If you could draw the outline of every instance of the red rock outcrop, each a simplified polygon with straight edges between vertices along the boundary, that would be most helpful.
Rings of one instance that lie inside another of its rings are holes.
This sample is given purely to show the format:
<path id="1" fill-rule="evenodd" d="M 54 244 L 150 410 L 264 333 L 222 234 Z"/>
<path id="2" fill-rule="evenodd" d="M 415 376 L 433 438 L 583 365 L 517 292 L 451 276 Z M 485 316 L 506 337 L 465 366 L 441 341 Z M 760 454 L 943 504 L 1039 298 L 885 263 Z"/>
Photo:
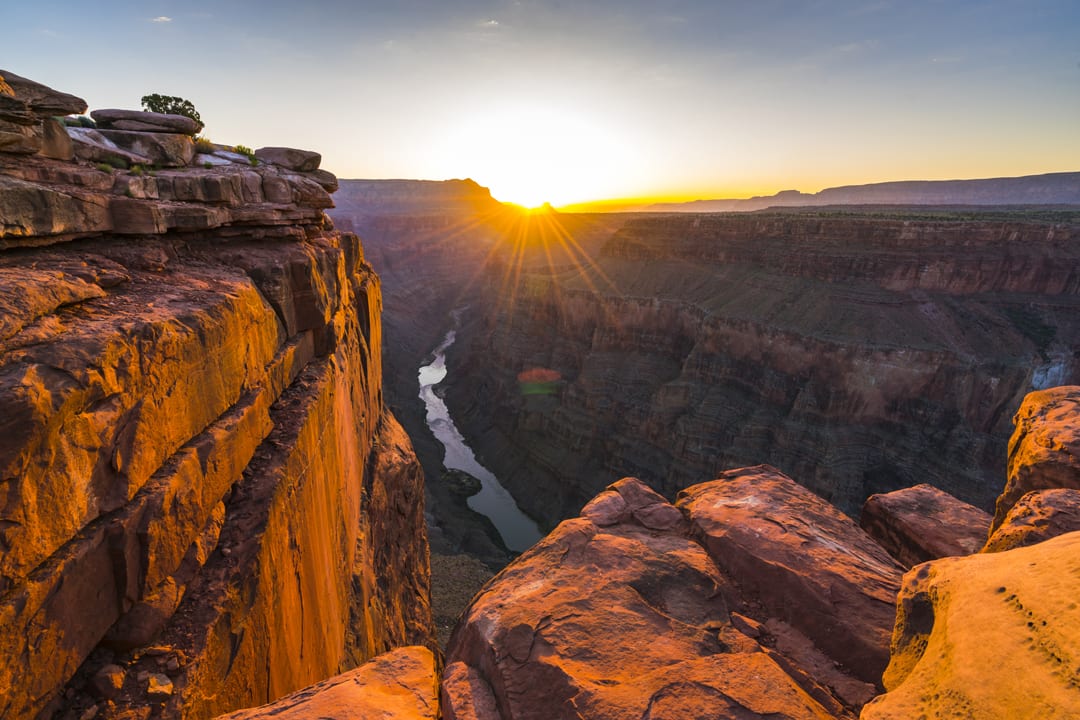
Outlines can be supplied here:
<path id="1" fill-rule="evenodd" d="M 95 707 L 96 717 L 205 717 L 274 699 L 398 645 L 432 642 L 422 476 L 407 437 L 382 405 L 380 286 L 354 234 L 335 232 L 321 210 L 331 201 L 315 180 L 269 165 L 124 172 L 36 155 L 0 154 L 0 548 L 0 716 L 81 716 Z"/>
<path id="2" fill-rule="evenodd" d="M 760 607 L 760 612 L 790 624 L 854 676 L 867 683 L 877 683 L 888 661 L 888 638 L 893 623 L 895 599 L 903 569 L 848 518 L 820 498 L 769 466 L 728 471 L 715 481 L 687 488 L 679 494 L 677 505 L 687 515 L 696 536 L 720 569 L 737 583 L 743 595 Z"/>
<path id="3" fill-rule="evenodd" d="M 326 718 L 337 720 L 436 720 L 439 716 L 437 676 L 434 658 L 430 650 L 423 647 L 405 647 L 379 656 L 351 671 L 310 686 L 268 705 L 220 716 L 219 720 L 258 720 L 264 718 L 274 718 L 278 720 L 322 720 Z"/>
<path id="4" fill-rule="evenodd" d="M 1033 491 L 1022 496 L 1009 511 L 1001 523 L 990 536 L 981 552 L 999 552 L 1035 544 L 1066 533 L 1080 530 L 1080 490 L 1068 488 Z"/>
<path id="5" fill-rule="evenodd" d="M 576 519 L 566 521 L 492 580 L 466 611 L 449 644 L 442 691 L 444 717 L 449 719 L 594 718 L 817 718 L 846 717 L 874 695 L 875 672 L 884 667 L 901 569 L 848 519 L 771 468 L 751 468 L 687 490 L 676 508 L 636 479 L 622 479 L 590 502 Z"/>
<path id="6" fill-rule="evenodd" d="M 1062 386 L 1028 394 L 1014 418 L 1015 429 L 1009 443 L 1007 484 L 997 501 L 991 533 L 1000 526 L 1015 503 L 1029 491 L 1056 488 L 1080 489 L 1080 386 Z"/>
<path id="7" fill-rule="evenodd" d="M 860 526 L 896 559 L 908 568 L 925 561 L 952 556 L 961 556 L 978 552 L 985 542 L 992 516 L 926 483 L 889 493 L 872 495 L 864 505 L 860 517 Z"/>
<path id="8" fill-rule="evenodd" d="M 1080 642 L 1080 607 L 1077 603 L 1077 579 L 1080 575 L 1080 533 L 1072 533 L 1032 546 L 1006 552 L 937 560 L 917 566 L 904 577 L 892 642 L 892 658 L 883 681 L 888 692 L 863 708 L 861 720 L 910 720 L 914 718 L 998 718 L 1042 720 L 1080 717 L 1080 678 L 1077 653 Z"/>

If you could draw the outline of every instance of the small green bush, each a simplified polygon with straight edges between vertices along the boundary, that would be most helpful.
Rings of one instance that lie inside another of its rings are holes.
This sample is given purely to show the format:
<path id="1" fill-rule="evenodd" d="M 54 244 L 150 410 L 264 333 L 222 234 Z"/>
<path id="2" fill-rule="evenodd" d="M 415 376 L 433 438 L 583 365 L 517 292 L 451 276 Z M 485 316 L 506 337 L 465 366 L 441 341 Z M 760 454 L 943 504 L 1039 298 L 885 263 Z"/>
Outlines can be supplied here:
<path id="1" fill-rule="evenodd" d="M 194 137 L 196 152 L 204 154 L 211 154 L 215 152 L 216 148 L 209 138 L 199 136 Z"/>
<path id="2" fill-rule="evenodd" d="M 203 163 L 203 167 L 206 169 L 212 169 L 213 165 L 214 164 L 208 161 Z"/>
<path id="3" fill-rule="evenodd" d="M 129 172 L 133 175 L 138 176 L 142 176 L 144 173 L 144 169 L 140 164 L 132 165 Z"/>
<path id="4" fill-rule="evenodd" d="M 116 169 L 128 169 L 129 165 L 128 161 L 124 158 L 119 156 L 109 156 L 105 162 Z"/>
<path id="5" fill-rule="evenodd" d="M 114 169 L 109 163 L 100 162 L 95 164 L 95 168 L 103 172 L 107 172 L 111 173 Z"/>

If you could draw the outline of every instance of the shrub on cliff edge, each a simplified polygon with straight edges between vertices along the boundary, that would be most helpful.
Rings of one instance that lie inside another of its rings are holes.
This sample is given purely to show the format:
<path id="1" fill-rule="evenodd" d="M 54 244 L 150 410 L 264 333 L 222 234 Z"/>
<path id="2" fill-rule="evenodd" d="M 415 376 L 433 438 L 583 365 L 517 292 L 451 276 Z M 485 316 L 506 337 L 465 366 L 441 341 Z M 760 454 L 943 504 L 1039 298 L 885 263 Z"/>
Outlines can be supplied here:
<path id="1" fill-rule="evenodd" d="M 142 96 L 141 103 L 145 111 L 158 113 L 182 115 L 194 120 L 199 126 L 199 131 L 204 126 L 200 116 L 192 102 L 177 96 L 168 96 L 155 93 Z"/>

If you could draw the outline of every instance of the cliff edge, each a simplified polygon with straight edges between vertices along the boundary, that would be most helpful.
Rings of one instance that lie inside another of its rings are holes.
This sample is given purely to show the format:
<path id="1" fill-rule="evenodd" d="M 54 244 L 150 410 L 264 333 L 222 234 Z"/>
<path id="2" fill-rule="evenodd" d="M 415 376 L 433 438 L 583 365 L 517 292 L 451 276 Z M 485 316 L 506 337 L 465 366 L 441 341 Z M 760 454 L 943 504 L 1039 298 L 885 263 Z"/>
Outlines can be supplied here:
<path id="1" fill-rule="evenodd" d="M 337 232 L 323 213 L 336 182 L 313 153 L 266 147 L 250 157 L 219 147 L 197 147 L 190 127 L 153 113 L 104 112 L 95 128 L 64 128 L 52 115 L 85 112 L 85 102 L 0 70 L 0 276 L 0 558 L 0 716 L 203 717 L 267 702 L 397 646 L 433 643 L 421 472 L 407 437 L 382 403 L 380 284 L 354 234 Z"/>

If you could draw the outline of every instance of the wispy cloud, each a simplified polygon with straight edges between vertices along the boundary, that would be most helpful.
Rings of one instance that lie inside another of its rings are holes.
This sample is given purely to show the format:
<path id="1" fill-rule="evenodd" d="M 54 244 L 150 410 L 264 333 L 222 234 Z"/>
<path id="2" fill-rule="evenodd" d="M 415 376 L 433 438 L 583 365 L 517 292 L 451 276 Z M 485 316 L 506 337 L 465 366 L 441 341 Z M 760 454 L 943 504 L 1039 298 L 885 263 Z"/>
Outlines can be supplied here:
<path id="1" fill-rule="evenodd" d="M 172 17 L 164 16 L 158 16 L 151 19 L 150 18 L 150 22 L 157 23 L 169 23 L 173 21 Z"/>
<path id="2" fill-rule="evenodd" d="M 500 25 L 499 21 L 492 19 L 487 19 L 479 23 L 479 27 L 486 29 L 491 29 L 498 28 Z"/>

